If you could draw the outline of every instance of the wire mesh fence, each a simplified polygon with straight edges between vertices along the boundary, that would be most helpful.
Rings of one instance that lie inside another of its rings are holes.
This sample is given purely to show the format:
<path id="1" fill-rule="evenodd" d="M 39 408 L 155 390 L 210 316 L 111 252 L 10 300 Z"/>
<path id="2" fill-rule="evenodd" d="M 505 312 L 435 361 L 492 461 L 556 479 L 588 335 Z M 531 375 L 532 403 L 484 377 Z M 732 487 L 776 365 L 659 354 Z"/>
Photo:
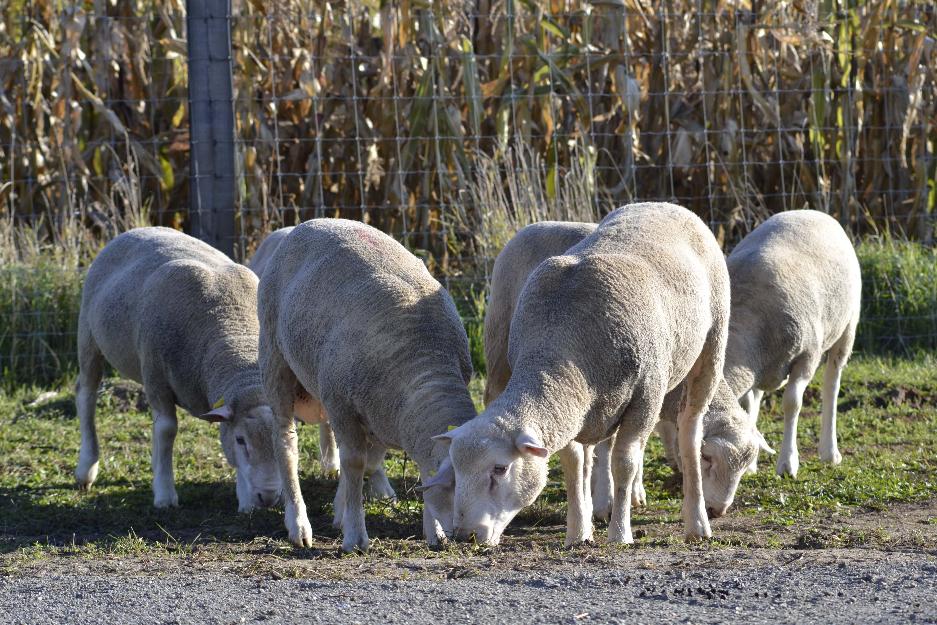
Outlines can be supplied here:
<path id="1" fill-rule="evenodd" d="M 933 242 L 937 196 L 937 42 L 937 11 L 929 0 L 751 2 L 596 0 L 485 0 L 424 3 L 231 0 L 229 47 L 208 52 L 232 68 L 234 201 L 229 208 L 236 259 L 246 259 L 266 231 L 313 217 L 338 216 L 363 220 L 392 234 L 416 253 L 445 281 L 470 319 L 483 312 L 486 275 L 494 256 L 516 227 L 545 218 L 592 220 L 618 205 L 637 200 L 674 200 L 704 217 L 726 249 L 771 213 L 809 207 L 834 214 L 853 235 Z M 193 169 L 186 12 L 183 0 L 109 1 L 16 0 L 0 19 L 0 188 L 6 248 L 17 249 L 17 232 L 31 226 L 48 240 L 81 240 L 80 267 L 101 241 L 131 224 L 149 222 L 191 230 Z M 895 278 L 874 273 L 876 303 L 868 302 L 880 338 L 867 346 L 937 346 L 936 306 L 907 308 L 912 283 L 927 276 Z M 9 328 L 0 356 L 0 369 L 17 369 L 22 350 L 63 354 L 53 323 L 43 321 Z"/>

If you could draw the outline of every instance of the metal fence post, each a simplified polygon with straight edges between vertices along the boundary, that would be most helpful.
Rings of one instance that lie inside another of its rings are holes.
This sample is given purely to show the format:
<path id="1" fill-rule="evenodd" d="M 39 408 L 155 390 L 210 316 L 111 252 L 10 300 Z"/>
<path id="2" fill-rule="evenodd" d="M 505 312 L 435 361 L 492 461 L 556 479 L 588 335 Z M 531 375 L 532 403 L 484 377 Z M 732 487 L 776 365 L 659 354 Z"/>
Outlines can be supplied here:
<path id="1" fill-rule="evenodd" d="M 192 234 L 228 255 L 233 256 L 235 235 L 235 143 L 232 80 L 231 71 L 230 0 L 187 0 L 187 26 L 190 145 L 190 214 Z"/>

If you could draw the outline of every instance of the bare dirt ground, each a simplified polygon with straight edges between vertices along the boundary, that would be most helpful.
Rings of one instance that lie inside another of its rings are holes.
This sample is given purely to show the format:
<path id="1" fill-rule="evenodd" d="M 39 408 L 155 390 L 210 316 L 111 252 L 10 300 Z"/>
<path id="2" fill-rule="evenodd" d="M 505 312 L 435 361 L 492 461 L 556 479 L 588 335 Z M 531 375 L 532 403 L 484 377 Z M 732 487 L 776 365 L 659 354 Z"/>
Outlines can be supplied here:
<path id="1" fill-rule="evenodd" d="M 937 623 L 937 502 L 897 506 L 889 510 L 819 515 L 801 526 L 763 532 L 768 545 L 759 546 L 760 522 L 745 516 L 717 520 L 720 543 L 688 547 L 680 544 L 617 548 L 602 544 L 564 549 L 556 538 L 559 527 L 528 528 L 493 550 L 459 545 L 433 553 L 417 547 L 408 555 L 408 541 L 377 541 L 368 556 L 339 556 L 333 539 L 323 537 L 321 548 L 294 552 L 276 540 L 258 539 L 235 548 L 229 544 L 201 545 L 172 554 L 88 558 L 5 556 L 0 562 L 0 623 L 124 623 L 357 622 L 364 623 L 667 622 L 823 623 L 842 622 Z M 745 537 L 746 548 L 731 545 Z"/>

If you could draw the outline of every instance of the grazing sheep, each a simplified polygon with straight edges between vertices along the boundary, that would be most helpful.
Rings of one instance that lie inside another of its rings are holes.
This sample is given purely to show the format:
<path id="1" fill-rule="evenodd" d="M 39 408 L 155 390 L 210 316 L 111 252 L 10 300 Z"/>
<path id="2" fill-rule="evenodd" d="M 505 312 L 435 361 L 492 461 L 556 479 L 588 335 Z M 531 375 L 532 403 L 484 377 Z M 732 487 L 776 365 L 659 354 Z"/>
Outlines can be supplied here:
<path id="1" fill-rule="evenodd" d="M 828 215 L 813 210 L 798 210 L 776 214 L 755 229 L 739 243 L 727 259 L 732 285 L 732 300 L 730 334 L 726 351 L 725 378 L 755 420 L 762 392 L 775 390 L 786 383 L 783 399 L 785 422 L 784 436 L 777 463 L 777 474 L 796 476 L 799 466 L 796 438 L 797 424 L 804 390 L 824 357 L 826 362 L 822 395 L 822 419 L 819 454 L 823 461 L 837 464 L 841 462 L 836 436 L 836 404 L 842 370 L 851 352 L 860 313 L 861 295 L 861 274 L 854 248 L 839 223 Z"/>
<path id="2" fill-rule="evenodd" d="M 740 404 L 725 379 L 721 375 L 716 391 L 703 420 L 703 443 L 701 449 L 704 497 L 710 518 L 715 518 L 724 515 L 733 502 L 740 479 L 757 457 L 759 450 L 775 453 L 767 445 L 763 437 Z M 678 447 L 677 416 L 683 390 L 681 385 L 665 398 L 660 420 L 656 429 L 662 440 L 666 456 L 675 470 L 682 471 L 682 465 Z"/>
<path id="3" fill-rule="evenodd" d="M 81 447 L 76 476 L 81 488 L 90 488 L 97 476 L 99 452 L 95 424 L 96 393 L 107 361 L 122 375 L 142 383 L 154 416 L 152 450 L 154 505 L 159 508 L 179 505 L 173 479 L 172 450 L 177 429 L 176 404 L 202 419 L 219 423 L 221 443 L 228 462 L 237 469 L 237 492 L 240 512 L 279 502 L 281 486 L 272 444 L 273 418 L 263 394 L 258 363 L 257 279 L 253 273 L 202 242 L 170 228 L 140 228 L 117 236 L 95 258 L 84 282 L 78 328 L 79 373 L 75 399 L 81 427 Z"/>
<path id="4" fill-rule="evenodd" d="M 362 499 L 362 480 L 369 446 L 402 448 L 417 462 L 424 487 L 424 534 L 432 545 L 451 531 L 452 473 L 445 447 L 431 438 L 469 420 L 476 414 L 467 387 L 472 371 L 467 337 L 451 297 L 429 273 L 421 261 L 388 236 L 363 223 L 339 219 L 314 219 L 296 227 L 279 246 L 264 274 L 259 293 L 261 368 L 266 392 L 278 422 L 277 451 L 286 494 L 285 518 L 291 542 L 300 546 L 311 543 L 311 529 L 298 483 L 296 437 L 292 408 L 297 391 L 302 388 L 325 407 L 340 446 L 341 475 L 335 502 L 335 520 L 343 529 L 343 551 L 368 548 Z"/>
<path id="5" fill-rule="evenodd" d="M 332 429 L 324 412 L 314 410 L 320 405 L 295 416 L 307 424 L 319 424 L 319 437 L 320 463 L 325 474 L 337 474 L 340 468 L 338 447 Z M 386 475 L 383 455 L 376 455 L 366 468 L 366 488 L 368 497 L 372 499 L 396 499 L 396 495 Z M 286 236 L 293 230 L 294 225 L 273 231 L 266 236 L 258 247 L 248 264 L 249 268 L 261 277 L 274 253 Z M 298 396 L 298 406 L 311 406 L 301 389 Z"/>
<path id="6" fill-rule="evenodd" d="M 288 226 L 273 231 L 266 235 L 252 256 L 247 266 L 261 279 L 274 253 L 282 242 L 294 228 L 296 226 Z"/>
<path id="7" fill-rule="evenodd" d="M 570 222 L 540 222 L 523 228 L 511 240 L 496 259 L 491 282 L 491 291 L 485 322 L 485 343 L 488 372 L 485 394 L 486 406 L 504 390 L 511 373 L 507 358 L 509 327 L 516 303 L 527 277 L 540 262 L 552 256 L 560 255 L 595 230 L 596 224 Z M 740 479 L 753 456 L 757 454 L 757 443 L 761 438 L 720 376 L 719 388 L 708 411 L 703 415 L 703 430 L 702 463 L 704 496 L 710 516 L 722 516 L 731 504 Z M 595 445 L 595 461 L 592 471 L 591 497 L 587 493 L 584 499 L 593 502 L 595 517 L 608 520 L 611 513 L 613 480 L 610 455 L 612 438 Z M 683 389 L 682 384 L 669 393 L 665 399 L 658 431 L 672 435 L 670 439 L 676 451 L 676 421 Z M 639 465 L 632 492 L 632 506 L 646 506 L 646 496 L 642 481 L 643 467 Z M 571 498 L 569 511 L 567 543 L 575 542 L 575 534 L 568 529 L 579 527 L 578 514 L 573 504 L 579 498 Z"/>
<path id="8" fill-rule="evenodd" d="M 527 277 L 546 258 L 559 255 L 580 241 L 596 229 L 595 223 L 543 221 L 529 225 L 519 231 L 496 257 L 491 280 L 491 288 L 484 324 L 484 338 L 487 374 L 484 398 L 486 407 L 503 392 L 511 375 L 508 353 L 509 330 L 515 307 Z M 592 540 L 592 501 L 590 483 L 592 448 L 573 441 L 558 452 L 564 471 L 568 500 L 566 546 Z M 584 471 L 575 471 L 580 465 Z"/>
<path id="9" fill-rule="evenodd" d="M 606 217 L 594 232 L 564 254 L 540 262 L 525 284 L 512 317 L 508 358 L 512 373 L 505 390 L 476 419 L 435 438 L 448 444 L 456 481 L 454 531 L 457 536 L 475 535 L 480 542 L 496 544 L 507 524 L 521 508 L 533 502 L 546 483 L 548 456 L 575 441 L 590 446 L 618 432 L 613 450 L 616 489 L 608 538 L 613 542 L 632 543 L 630 516 L 632 483 L 641 465 L 646 441 L 656 422 L 666 393 L 686 379 L 685 401 L 679 419 L 679 447 L 684 470 L 684 519 L 688 539 L 712 535 L 704 507 L 700 468 L 701 418 L 715 391 L 723 363 L 730 300 L 728 273 L 719 245 L 703 222 L 685 208 L 665 203 L 643 203 L 620 208 Z"/>

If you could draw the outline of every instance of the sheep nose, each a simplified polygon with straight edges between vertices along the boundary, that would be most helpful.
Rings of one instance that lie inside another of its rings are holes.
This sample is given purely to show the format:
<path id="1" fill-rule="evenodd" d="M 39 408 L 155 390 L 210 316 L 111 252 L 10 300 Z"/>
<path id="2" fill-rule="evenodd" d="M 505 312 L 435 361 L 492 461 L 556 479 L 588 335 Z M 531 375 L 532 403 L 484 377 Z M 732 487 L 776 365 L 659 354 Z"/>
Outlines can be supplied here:
<path id="1" fill-rule="evenodd" d="M 710 519 L 718 518 L 724 516 L 727 507 L 723 507 L 718 509 L 711 506 L 706 508 L 708 517 Z"/>
<path id="2" fill-rule="evenodd" d="M 453 530 L 453 538 L 458 541 L 470 541 L 474 536 L 474 532 L 472 532 L 460 527 L 455 527 Z"/>
<path id="3" fill-rule="evenodd" d="M 262 491 L 256 493 L 259 504 L 262 507 L 271 507 L 277 505 L 280 498 L 280 494 L 279 491 L 274 491 Z"/>

